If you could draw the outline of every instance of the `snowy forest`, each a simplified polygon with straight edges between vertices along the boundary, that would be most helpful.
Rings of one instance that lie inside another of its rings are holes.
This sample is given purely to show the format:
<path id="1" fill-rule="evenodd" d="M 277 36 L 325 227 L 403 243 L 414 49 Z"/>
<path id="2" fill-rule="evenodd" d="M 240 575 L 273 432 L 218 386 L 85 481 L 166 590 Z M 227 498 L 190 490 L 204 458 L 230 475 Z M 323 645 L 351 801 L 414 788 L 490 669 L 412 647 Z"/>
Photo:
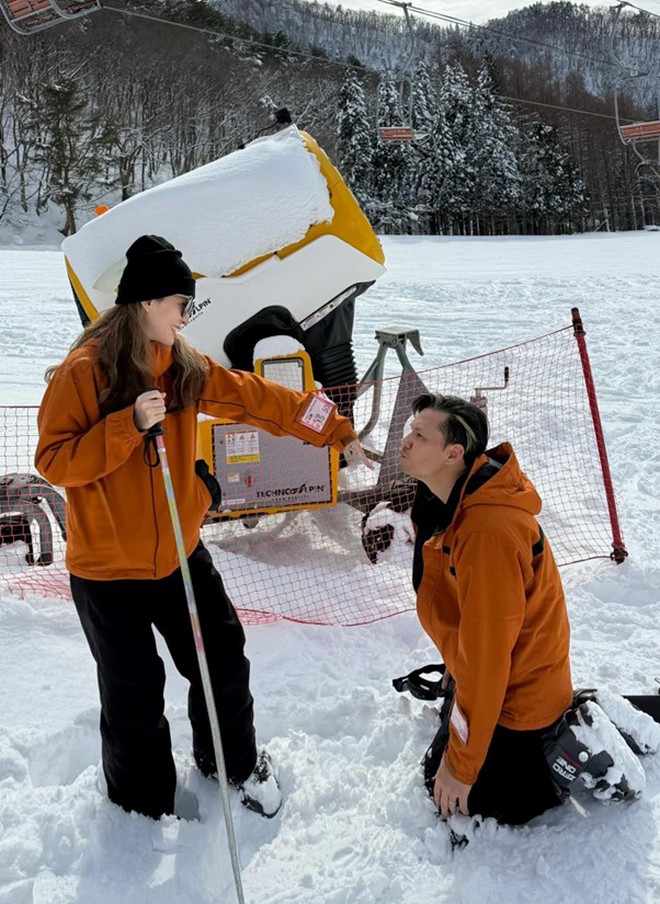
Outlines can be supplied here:
<path id="1" fill-rule="evenodd" d="M 113 205 L 142 190 L 233 151 L 272 126 L 274 111 L 286 106 L 297 125 L 315 137 L 341 171 L 378 232 L 405 234 L 537 234 L 632 229 L 660 223 L 660 181 L 620 142 L 614 117 L 614 89 L 619 88 L 621 116 L 627 121 L 656 119 L 660 72 L 660 17 L 629 10 L 622 17 L 614 34 L 611 11 L 562 2 L 536 4 L 483 26 L 465 26 L 413 15 L 414 48 L 402 14 L 360 12 L 299 0 L 129 0 L 121 5 L 34 35 L 20 37 L 0 22 L 0 224 L 17 232 L 35 218 L 50 217 L 64 235 L 73 234 L 99 204 Z M 382 141 L 379 126 L 410 125 L 420 139 L 404 143 Z"/>

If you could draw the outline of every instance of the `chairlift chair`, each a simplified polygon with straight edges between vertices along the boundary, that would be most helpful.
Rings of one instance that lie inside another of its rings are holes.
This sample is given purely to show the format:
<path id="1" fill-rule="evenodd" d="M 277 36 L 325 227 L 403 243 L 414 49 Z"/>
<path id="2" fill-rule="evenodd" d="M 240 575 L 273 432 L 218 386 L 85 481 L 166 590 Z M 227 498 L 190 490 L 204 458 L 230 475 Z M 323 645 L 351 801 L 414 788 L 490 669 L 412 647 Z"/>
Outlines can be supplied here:
<path id="1" fill-rule="evenodd" d="M 32 34 L 54 26 L 64 21 L 71 20 L 84 16 L 101 8 L 100 0 L 0 0 L 0 8 L 7 22 L 12 29 L 19 34 L 24 35 Z"/>
<path id="2" fill-rule="evenodd" d="M 399 77 L 400 87 L 400 107 L 402 112 L 404 108 L 404 98 L 407 85 L 408 93 L 408 112 L 406 124 L 379 126 L 380 139 L 385 142 L 409 142 L 421 140 L 426 137 L 426 133 L 416 132 L 413 127 L 413 85 L 411 76 L 408 74 L 416 52 L 416 37 L 408 7 L 412 5 L 409 1 L 397 3 L 392 0 L 393 4 L 399 6 L 403 9 L 410 38 L 410 48 L 408 57 Z"/>
<path id="3" fill-rule="evenodd" d="M 630 146 L 639 160 L 637 171 L 642 167 L 650 168 L 656 177 L 660 178 L 660 99 L 658 105 L 658 119 L 631 123 L 623 123 L 621 119 L 619 101 L 620 86 L 615 81 L 614 88 L 614 108 L 616 124 L 620 139 L 624 145 Z M 658 81 L 658 74 L 646 71 L 636 71 L 630 68 L 618 54 L 615 48 L 615 37 L 621 15 L 625 7 L 632 6 L 626 0 L 622 0 L 613 11 L 613 20 L 610 38 L 610 55 L 625 79 L 634 82 L 639 79 L 653 79 Z M 653 157 L 648 148 L 648 142 L 656 142 L 657 152 Z"/>
<path id="4" fill-rule="evenodd" d="M 401 142 L 418 141 L 423 139 L 427 136 L 427 132 L 415 132 L 411 126 L 381 126 L 379 130 L 381 139 L 387 142 Z"/>
<path id="5" fill-rule="evenodd" d="M 620 128 L 621 136 L 624 143 L 630 143 L 660 138 L 660 120 L 656 120 L 649 122 L 641 122 L 623 125 Z"/>

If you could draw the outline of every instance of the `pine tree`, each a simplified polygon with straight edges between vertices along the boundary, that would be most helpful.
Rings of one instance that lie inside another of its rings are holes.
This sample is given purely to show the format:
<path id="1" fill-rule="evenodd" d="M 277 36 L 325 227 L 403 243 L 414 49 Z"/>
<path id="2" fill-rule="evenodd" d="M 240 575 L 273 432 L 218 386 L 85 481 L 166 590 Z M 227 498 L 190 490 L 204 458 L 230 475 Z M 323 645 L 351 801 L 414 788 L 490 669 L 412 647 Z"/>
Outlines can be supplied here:
<path id="1" fill-rule="evenodd" d="M 438 116 L 435 128 L 436 174 L 433 199 L 439 218 L 439 226 L 452 229 L 450 222 L 469 211 L 470 201 L 474 194 L 477 176 L 473 146 L 471 109 L 473 100 L 472 93 L 466 73 L 459 63 L 445 68 L 441 87 L 438 98 Z"/>
<path id="2" fill-rule="evenodd" d="M 536 121 L 528 131 L 526 142 L 521 158 L 521 167 L 523 175 L 523 190 L 522 203 L 524 212 L 530 219 L 534 231 L 552 231 L 559 226 L 565 228 L 574 228 L 573 224 L 587 214 L 586 187 L 569 155 L 559 144 L 555 127 Z"/>
<path id="3" fill-rule="evenodd" d="M 373 167 L 373 184 L 374 202 L 371 213 L 373 224 L 378 231 L 389 232 L 407 232 L 409 224 L 410 184 L 412 157 L 409 143 L 386 141 L 379 137 L 375 143 L 372 157 Z M 382 80 L 378 90 L 378 113 L 379 125 L 402 125 L 404 116 L 401 110 L 399 90 L 391 81 Z"/>
<path id="4" fill-rule="evenodd" d="M 434 134 L 436 150 L 436 203 L 442 216 L 466 231 L 475 232 L 498 230 L 493 217 L 506 215 L 514 210 L 520 194 L 520 178 L 515 151 L 517 140 L 517 128 L 508 110 L 495 95 L 490 75 L 485 65 L 479 72 L 475 84 L 471 85 L 466 72 L 459 63 L 446 68 L 439 98 L 439 112 Z"/>
<path id="5" fill-rule="evenodd" d="M 417 69 L 413 83 L 413 126 L 415 133 L 423 136 L 412 145 L 411 150 L 412 157 L 411 190 L 412 199 L 416 212 L 421 215 L 426 228 L 435 233 L 441 231 L 438 221 L 438 214 L 443 205 L 445 180 L 455 165 L 454 155 L 446 140 L 448 134 L 441 113 L 436 85 L 439 79 L 434 79 L 426 66 L 422 63 Z"/>
<path id="6" fill-rule="evenodd" d="M 479 216 L 503 215 L 515 209 L 521 196 L 521 180 L 516 153 L 516 146 L 518 142 L 518 128 L 509 111 L 494 93 L 492 78 L 487 66 L 483 66 L 479 72 L 473 94 L 473 144 L 475 159 L 476 181 L 472 209 Z"/>
<path id="7" fill-rule="evenodd" d="M 339 93 L 339 104 L 337 114 L 337 129 L 339 164 L 339 170 L 361 206 L 368 207 L 372 194 L 373 127 L 368 113 L 364 90 L 353 68 L 348 68 Z"/>
<path id="8" fill-rule="evenodd" d="M 46 135 L 35 154 L 35 160 L 45 165 L 47 171 L 48 197 L 63 208 L 65 216 L 63 235 L 72 235 L 76 230 L 76 213 L 81 201 L 88 201 L 98 193 L 99 186 L 110 187 L 116 179 L 104 180 L 108 162 L 108 152 L 115 139 L 115 131 L 100 112 L 92 112 L 78 85 L 71 79 L 64 78 L 58 81 L 44 84 L 41 88 L 41 101 L 39 105 L 40 127 Z"/>

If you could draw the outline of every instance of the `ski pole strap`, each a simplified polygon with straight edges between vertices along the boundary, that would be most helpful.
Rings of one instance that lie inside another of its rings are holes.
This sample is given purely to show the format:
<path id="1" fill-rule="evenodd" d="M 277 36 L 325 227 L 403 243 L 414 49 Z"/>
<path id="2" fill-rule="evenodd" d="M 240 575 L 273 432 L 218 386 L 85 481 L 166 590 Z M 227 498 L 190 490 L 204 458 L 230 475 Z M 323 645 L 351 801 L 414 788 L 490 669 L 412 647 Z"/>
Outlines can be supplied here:
<path id="1" fill-rule="evenodd" d="M 151 468 L 157 468 L 159 463 L 159 455 L 156 442 L 156 437 L 164 435 L 166 430 L 158 423 L 150 428 L 145 435 L 145 445 L 143 454 L 143 458 L 146 465 Z"/>
<path id="2" fill-rule="evenodd" d="M 399 692 L 409 692 L 417 699 L 429 701 L 436 700 L 445 696 L 446 689 L 442 687 L 442 681 L 446 668 L 444 663 L 437 664 L 433 663 L 418 669 L 405 676 L 393 679 L 392 686 Z M 438 679 L 432 680 L 426 676 L 433 674 L 440 674 Z"/>

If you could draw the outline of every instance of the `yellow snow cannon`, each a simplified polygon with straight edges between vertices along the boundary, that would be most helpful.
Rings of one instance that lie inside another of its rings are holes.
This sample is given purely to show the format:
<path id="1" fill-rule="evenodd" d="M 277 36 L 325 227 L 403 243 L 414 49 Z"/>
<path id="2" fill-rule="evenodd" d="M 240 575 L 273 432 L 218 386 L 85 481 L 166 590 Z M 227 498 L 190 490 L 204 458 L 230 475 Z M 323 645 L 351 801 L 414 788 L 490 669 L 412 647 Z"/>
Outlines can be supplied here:
<path id="1" fill-rule="evenodd" d="M 160 234 L 180 249 L 197 278 L 195 308 L 184 334 L 199 349 L 227 367 L 253 370 L 253 348 L 259 340 L 278 334 L 294 337 L 310 355 L 315 379 L 326 388 L 358 382 L 351 346 L 355 300 L 384 272 L 384 253 L 375 233 L 336 168 L 314 140 L 292 124 L 218 160 L 138 194 L 101 214 L 63 242 L 67 269 L 83 324 L 114 303 L 118 282 L 126 262 L 125 251 L 140 234 Z M 344 405 L 350 415 L 350 400 Z"/>

